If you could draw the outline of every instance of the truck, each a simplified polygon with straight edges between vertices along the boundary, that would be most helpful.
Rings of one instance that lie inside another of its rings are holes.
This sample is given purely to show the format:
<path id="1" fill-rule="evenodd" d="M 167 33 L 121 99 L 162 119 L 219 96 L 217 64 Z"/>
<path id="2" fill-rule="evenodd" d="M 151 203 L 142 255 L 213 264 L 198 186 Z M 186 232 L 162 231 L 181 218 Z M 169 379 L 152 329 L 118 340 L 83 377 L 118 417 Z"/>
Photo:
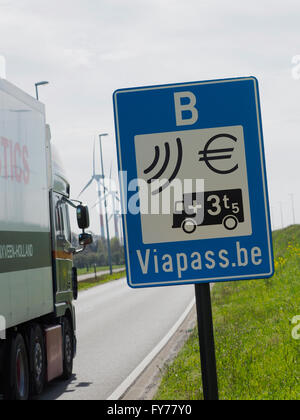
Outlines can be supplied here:
<path id="1" fill-rule="evenodd" d="M 89 225 L 89 214 L 87 206 L 70 199 L 70 186 L 59 159 L 51 142 L 50 127 L 46 124 L 45 109 L 43 104 L 6 80 L 0 78 L 0 394 L 2 399 L 17 400 L 26 400 L 35 395 L 41 394 L 46 383 L 56 378 L 68 379 L 72 376 L 73 362 L 76 352 L 76 325 L 74 303 L 78 294 L 77 271 L 73 264 L 73 255 L 81 251 L 92 242 L 92 235 L 85 232 Z M 79 248 L 72 246 L 71 227 L 69 213 L 70 209 L 76 213 L 78 225 L 82 232 L 79 236 Z"/>

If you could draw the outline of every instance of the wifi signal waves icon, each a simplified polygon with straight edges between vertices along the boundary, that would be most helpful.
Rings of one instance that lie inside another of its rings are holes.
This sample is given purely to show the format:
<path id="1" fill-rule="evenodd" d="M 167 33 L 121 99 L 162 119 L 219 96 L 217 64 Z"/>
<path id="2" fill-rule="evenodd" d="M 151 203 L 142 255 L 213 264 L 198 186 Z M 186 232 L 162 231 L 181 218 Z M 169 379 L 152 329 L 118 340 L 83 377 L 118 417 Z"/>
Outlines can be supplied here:
<path id="1" fill-rule="evenodd" d="M 174 170 L 171 176 L 165 184 L 156 190 L 152 192 L 152 195 L 158 194 L 165 190 L 176 177 L 177 176 L 182 164 L 183 155 L 183 151 L 181 139 L 177 137 L 176 141 L 177 143 L 178 155 L 177 162 Z M 149 185 L 154 181 L 160 179 L 167 169 L 169 165 L 170 161 L 171 152 L 170 151 L 170 145 L 167 141 L 164 145 L 165 151 L 165 155 L 164 162 L 160 170 L 153 176 L 147 181 Z M 144 170 L 144 174 L 146 175 L 152 172 L 157 166 L 159 162 L 161 154 L 160 147 L 155 145 L 155 155 L 154 159 L 152 163 L 148 168 Z"/>

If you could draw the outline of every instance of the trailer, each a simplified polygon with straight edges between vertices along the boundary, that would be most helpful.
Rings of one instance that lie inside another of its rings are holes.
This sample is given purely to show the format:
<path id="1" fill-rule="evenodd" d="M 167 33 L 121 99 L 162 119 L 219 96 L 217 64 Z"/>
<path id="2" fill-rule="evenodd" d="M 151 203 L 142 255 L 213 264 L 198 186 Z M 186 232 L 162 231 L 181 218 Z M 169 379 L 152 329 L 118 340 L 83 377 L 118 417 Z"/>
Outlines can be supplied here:
<path id="1" fill-rule="evenodd" d="M 89 217 L 87 207 L 70 200 L 70 186 L 57 156 L 52 147 L 50 130 L 45 121 L 45 110 L 44 105 L 5 80 L 0 79 L 0 331 L 0 393 L 5 399 L 24 400 L 41 393 L 46 382 L 58 377 L 66 379 L 72 377 L 73 361 L 76 351 L 76 326 L 73 300 L 77 298 L 77 272 L 73 265 L 73 254 L 80 251 L 92 241 L 92 236 L 84 232 L 89 227 Z M 72 247 L 69 209 L 76 211 L 79 228 L 83 230 L 79 237 L 79 250 Z"/>

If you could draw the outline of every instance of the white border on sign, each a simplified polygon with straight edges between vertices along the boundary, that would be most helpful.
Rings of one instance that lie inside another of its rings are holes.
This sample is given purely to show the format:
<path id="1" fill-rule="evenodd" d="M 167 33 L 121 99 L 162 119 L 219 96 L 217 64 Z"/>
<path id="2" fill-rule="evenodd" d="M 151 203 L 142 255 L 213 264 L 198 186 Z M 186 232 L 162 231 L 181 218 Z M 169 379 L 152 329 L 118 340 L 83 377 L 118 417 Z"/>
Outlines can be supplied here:
<path id="1" fill-rule="evenodd" d="M 161 282 L 145 283 L 138 283 L 133 284 L 131 280 L 131 268 L 128 241 L 127 216 L 126 214 L 123 215 L 127 257 L 128 264 L 127 265 L 128 271 L 127 275 L 129 284 L 134 288 L 154 286 L 163 286 L 181 284 L 190 284 L 212 282 L 220 282 L 224 280 L 235 279 L 254 279 L 272 275 L 273 271 L 270 231 L 270 227 L 268 210 L 267 195 L 263 150 L 261 129 L 262 123 L 259 110 L 257 86 L 257 79 L 253 77 L 239 78 L 213 81 L 165 85 L 151 87 L 126 89 L 117 91 L 114 93 L 115 101 L 115 111 L 117 138 L 119 153 L 120 170 L 123 172 L 123 168 L 121 148 L 119 126 L 117 95 L 122 93 L 146 91 L 150 90 L 167 89 L 194 86 L 201 85 L 238 82 L 243 81 L 253 81 L 254 83 L 257 118 L 259 138 L 260 154 L 263 186 L 265 205 L 265 212 L 267 229 L 269 256 L 269 264 L 272 270 L 268 273 L 264 273 L 252 275 L 232 276 L 209 278 L 198 280 L 191 279 L 187 280 L 173 280 Z M 126 208 L 126 203 L 124 202 L 125 192 L 123 179 L 121 179 L 122 201 L 123 208 Z"/>

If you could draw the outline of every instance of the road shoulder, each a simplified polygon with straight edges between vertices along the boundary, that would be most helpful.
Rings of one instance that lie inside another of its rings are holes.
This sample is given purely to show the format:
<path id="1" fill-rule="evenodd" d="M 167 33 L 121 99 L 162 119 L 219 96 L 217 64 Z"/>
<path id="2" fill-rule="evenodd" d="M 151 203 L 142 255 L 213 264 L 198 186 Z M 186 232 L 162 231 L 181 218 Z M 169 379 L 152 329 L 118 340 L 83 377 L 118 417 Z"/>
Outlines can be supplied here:
<path id="1" fill-rule="evenodd" d="M 189 337 L 195 327 L 197 318 L 195 304 L 190 312 L 176 332 L 171 338 L 166 345 L 158 354 L 147 367 L 121 398 L 121 400 L 152 400 L 156 393 L 167 365 L 171 364 Z"/>

